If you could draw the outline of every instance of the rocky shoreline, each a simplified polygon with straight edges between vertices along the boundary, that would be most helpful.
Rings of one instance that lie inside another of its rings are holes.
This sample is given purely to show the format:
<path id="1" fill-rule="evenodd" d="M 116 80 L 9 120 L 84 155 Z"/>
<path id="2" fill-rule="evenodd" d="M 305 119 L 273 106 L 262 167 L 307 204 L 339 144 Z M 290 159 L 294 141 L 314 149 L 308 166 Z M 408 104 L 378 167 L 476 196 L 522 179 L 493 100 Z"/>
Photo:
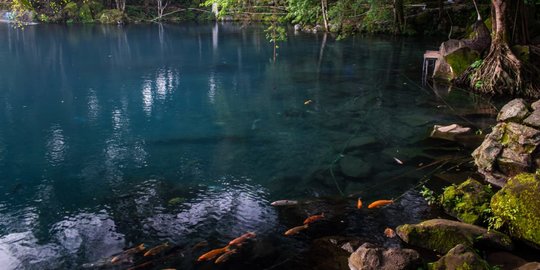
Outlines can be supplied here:
<path id="1" fill-rule="evenodd" d="M 355 270 L 382 269 L 388 270 L 413 269 L 513 269 L 521 270 L 540 269 L 540 263 L 537 256 L 521 258 L 523 248 L 534 254 L 540 254 L 540 177 L 539 172 L 540 158 L 537 147 L 540 143 L 540 109 L 540 101 L 529 104 L 521 99 L 516 99 L 503 106 L 497 117 L 497 124 L 472 155 L 479 172 L 486 179 L 481 179 L 475 174 L 464 182 L 445 187 L 442 193 L 437 196 L 431 193 L 433 206 L 440 209 L 457 220 L 439 218 L 426 220 L 416 224 L 402 224 L 393 229 L 397 232 L 396 245 L 375 244 L 357 239 L 346 239 L 335 237 L 325 242 L 315 241 L 313 245 L 332 246 L 339 251 L 330 253 L 333 259 L 325 259 L 335 262 L 332 269 L 348 269 Z M 436 256 L 423 256 L 427 252 Z M 350 254 L 345 267 L 346 254 Z"/>

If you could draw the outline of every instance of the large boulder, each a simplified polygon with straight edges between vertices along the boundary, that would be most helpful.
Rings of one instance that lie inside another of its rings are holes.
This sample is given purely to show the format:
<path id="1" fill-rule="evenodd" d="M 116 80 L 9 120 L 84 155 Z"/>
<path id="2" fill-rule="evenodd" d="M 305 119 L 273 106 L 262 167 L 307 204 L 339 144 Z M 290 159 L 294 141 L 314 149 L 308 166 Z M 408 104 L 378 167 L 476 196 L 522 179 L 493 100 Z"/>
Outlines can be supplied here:
<path id="1" fill-rule="evenodd" d="M 516 270 L 539 270 L 540 268 L 540 263 L 538 262 L 532 262 L 525 264 L 515 269 Z"/>
<path id="2" fill-rule="evenodd" d="M 525 171 L 536 171 L 540 162 L 540 156 L 537 150 L 540 140 L 540 130 L 536 128 L 540 126 L 540 111 L 536 110 L 531 113 L 527 104 L 522 99 L 515 99 L 502 108 L 497 118 L 499 122 L 487 136 L 479 147 L 474 151 L 472 155 L 478 168 L 479 173 L 483 174 L 487 181 L 497 186 L 502 187 L 508 178 Z"/>
<path id="3" fill-rule="evenodd" d="M 508 121 L 519 122 L 525 118 L 529 113 L 528 105 L 527 105 L 523 99 L 514 99 L 503 106 L 499 113 L 497 117 L 497 121 Z"/>
<path id="4" fill-rule="evenodd" d="M 502 189 L 495 194 L 491 200 L 491 206 L 493 213 L 502 223 L 507 224 L 511 235 L 526 241 L 540 248 L 540 179 L 537 174 L 523 173 L 511 178 Z"/>
<path id="5" fill-rule="evenodd" d="M 521 266 L 527 263 L 527 261 L 522 258 L 515 255 L 511 253 L 503 251 L 496 251 L 498 252 L 489 253 L 491 254 L 487 255 L 486 261 L 491 265 L 500 267 L 501 270 L 512 270 Z"/>
<path id="6" fill-rule="evenodd" d="M 460 244 L 451 249 L 448 253 L 439 259 L 438 261 L 428 265 L 428 269 L 433 270 L 458 270 L 469 269 L 480 270 L 484 269 L 489 270 L 491 268 L 487 262 L 482 259 L 479 255 L 475 253 L 472 249 Z"/>
<path id="7" fill-rule="evenodd" d="M 445 188 L 443 193 L 439 199 L 446 212 L 455 217 L 461 221 L 471 224 L 481 224 L 483 221 L 483 216 L 486 211 L 490 209 L 490 200 L 493 194 L 493 192 L 489 186 L 484 185 L 477 181 L 471 178 L 470 178 L 459 185 L 452 185 Z"/>
<path id="8" fill-rule="evenodd" d="M 462 244 L 468 246 L 478 245 L 479 246 L 487 246 L 491 248 L 510 250 L 514 247 L 511 240 L 508 236 L 493 230 L 489 231 L 483 227 L 445 219 L 432 219 L 416 224 L 408 224 L 402 225 L 397 228 L 397 233 L 404 242 L 416 246 L 432 250 L 441 253 L 446 253 L 458 244 Z"/>
<path id="9" fill-rule="evenodd" d="M 390 270 L 413 269 L 417 269 L 421 262 L 419 253 L 411 249 L 387 248 L 379 247 L 369 243 L 365 243 L 357 249 L 349 258 L 349 268 L 352 270 Z"/>
<path id="10" fill-rule="evenodd" d="M 465 47 L 465 43 L 463 41 L 452 39 L 442 43 L 439 49 L 439 57 L 436 62 L 434 70 L 433 78 L 441 80 L 448 81 L 452 80 L 454 77 L 451 66 L 446 62 L 445 57 L 454 52 L 460 49 Z"/>
<path id="11" fill-rule="evenodd" d="M 451 69 L 452 74 L 452 78 L 458 77 L 472 64 L 476 61 L 480 59 L 480 54 L 476 51 L 468 47 L 462 47 L 460 48 L 445 56 L 444 55 L 444 60 L 447 62 Z"/>

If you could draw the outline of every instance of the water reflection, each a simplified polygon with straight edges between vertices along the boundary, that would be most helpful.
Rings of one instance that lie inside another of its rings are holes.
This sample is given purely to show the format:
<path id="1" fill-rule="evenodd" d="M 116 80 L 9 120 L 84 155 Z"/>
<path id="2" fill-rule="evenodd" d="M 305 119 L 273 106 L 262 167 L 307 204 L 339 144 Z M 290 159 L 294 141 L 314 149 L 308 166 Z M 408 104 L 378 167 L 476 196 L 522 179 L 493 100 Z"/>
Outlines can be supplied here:
<path id="1" fill-rule="evenodd" d="M 100 110 L 99 101 L 96 92 L 91 88 L 90 87 L 88 94 L 88 99 L 87 97 L 88 106 L 87 104 L 88 110 L 88 118 L 93 121 L 97 120 L 98 115 Z"/>
<path id="2" fill-rule="evenodd" d="M 61 221 L 53 225 L 50 232 L 54 237 L 59 245 L 68 252 L 72 254 L 77 254 L 82 255 L 83 260 L 92 261 L 109 256 L 122 249 L 125 245 L 123 234 L 116 232 L 116 227 L 115 222 L 111 219 L 106 211 L 102 210 L 97 213 L 80 213 L 73 216 L 66 217 Z"/>
<path id="3" fill-rule="evenodd" d="M 0 160 L 2 190 L 8 189 L 18 180 L 23 186 L 16 195 L 8 194 L 0 199 L 0 265 L 76 269 L 83 263 L 95 261 L 136 243 L 156 244 L 166 240 L 179 245 L 190 245 L 204 239 L 218 246 L 247 231 L 257 231 L 260 235 L 255 244 L 262 246 L 277 238 L 281 244 L 274 249 L 298 254 L 305 239 L 282 238 L 282 230 L 303 220 L 308 213 L 305 208 L 281 210 L 270 208 L 268 199 L 330 197 L 337 195 L 336 183 L 347 193 L 370 191 L 368 196 L 393 197 L 409 188 L 415 177 L 386 182 L 421 162 L 428 163 L 427 148 L 420 143 L 432 122 L 455 122 L 454 116 L 441 115 L 430 93 L 422 92 L 400 74 L 415 74 L 415 67 L 403 64 L 421 62 L 424 43 L 365 38 L 353 38 L 337 42 L 329 36 L 299 34 L 280 46 L 278 62 L 268 62 L 273 50 L 260 26 L 239 27 L 231 24 L 208 25 L 112 26 L 77 26 L 41 25 L 23 32 L 0 25 L 0 34 L 5 33 L 7 42 L 0 44 L 0 58 L 13 65 L 0 66 Z M 384 219 L 393 217 L 395 222 L 422 217 L 420 202 L 404 197 L 411 206 L 398 213 L 381 214 L 381 220 L 368 220 L 366 235 L 377 229 Z M 351 179 L 334 160 L 342 154 L 362 158 L 370 167 L 363 176 Z M 396 166 L 393 156 L 406 160 L 406 165 Z M 187 266 L 181 269 L 193 269 L 193 258 L 185 258 Z M 315 206 L 309 212 L 321 211 Z"/>
<path id="4" fill-rule="evenodd" d="M 209 85 L 208 96 L 209 101 L 211 104 L 215 104 L 216 87 L 215 74 L 216 73 L 211 72 L 209 77 L 208 84 Z"/>
<path id="5" fill-rule="evenodd" d="M 46 147 L 47 151 L 46 150 L 47 159 L 52 166 L 58 166 L 63 162 L 65 157 L 66 151 L 68 147 L 63 134 L 63 130 L 58 125 L 54 125 L 49 132 L 49 138 L 47 141 Z"/>

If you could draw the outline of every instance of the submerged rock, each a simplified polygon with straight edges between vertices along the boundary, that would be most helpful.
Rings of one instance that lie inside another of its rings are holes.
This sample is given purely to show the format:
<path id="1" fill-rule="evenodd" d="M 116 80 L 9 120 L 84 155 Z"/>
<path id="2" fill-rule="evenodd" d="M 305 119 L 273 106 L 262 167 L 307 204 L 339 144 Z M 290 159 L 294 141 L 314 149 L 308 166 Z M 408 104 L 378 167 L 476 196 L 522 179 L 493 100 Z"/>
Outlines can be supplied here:
<path id="1" fill-rule="evenodd" d="M 367 176 L 371 170 L 371 165 L 360 158 L 359 158 L 352 156 L 346 155 L 339 162 L 342 173 L 347 176 L 354 178 L 361 178 Z"/>
<path id="2" fill-rule="evenodd" d="M 474 244 L 485 245 L 495 248 L 509 250 L 513 248 L 512 240 L 507 236 L 493 230 L 488 231 L 487 229 L 478 226 L 450 220 L 442 219 L 432 219 L 416 224 L 407 224 L 399 226 L 396 230 L 402 240 L 409 244 L 432 250 L 441 253 L 445 253 L 457 245 L 462 244 L 469 246 L 473 246 Z"/>
<path id="3" fill-rule="evenodd" d="M 504 223 L 507 224 L 511 235 L 533 244 L 533 246 L 540 247 L 540 181 L 537 174 L 523 173 L 510 179 L 505 186 L 492 197 L 491 202 L 491 207 L 494 215 Z"/>
<path id="4" fill-rule="evenodd" d="M 352 253 L 348 260 L 350 270 L 389 270 L 412 269 L 417 269 L 421 262 L 419 253 L 411 249 L 387 248 L 379 247 L 369 243 L 365 243 L 357 249 L 354 253 Z"/>
<path id="5" fill-rule="evenodd" d="M 327 237 L 319 238 L 313 241 L 312 246 L 308 253 L 310 259 L 315 266 L 314 269 L 329 270 L 340 270 L 347 269 L 347 260 L 354 248 L 359 246 L 362 240 L 337 236 L 331 236 Z M 352 249 L 350 252 L 342 246 Z"/>
<path id="6" fill-rule="evenodd" d="M 445 126 L 438 125 L 434 125 L 433 131 L 431 132 L 430 137 L 435 138 L 443 139 L 445 140 L 454 141 L 456 140 L 456 136 L 466 133 L 470 131 L 470 128 L 461 126 L 456 124 L 453 124 Z"/>
<path id="7" fill-rule="evenodd" d="M 450 250 L 447 254 L 442 257 L 436 262 L 428 265 L 428 269 L 433 270 L 456 270 L 471 269 L 478 270 L 487 269 L 485 270 L 491 269 L 488 263 L 472 250 L 464 245 L 459 244 Z"/>
<path id="8" fill-rule="evenodd" d="M 487 186 L 471 178 L 470 178 L 459 185 L 452 185 L 445 188 L 443 193 L 440 198 L 440 202 L 447 213 L 455 217 L 461 221 L 471 224 L 479 224 L 483 222 L 482 218 L 485 211 L 490 209 L 490 200 L 494 192 Z"/>
<path id="9" fill-rule="evenodd" d="M 355 137 L 348 142 L 344 150 L 346 150 L 343 152 L 349 152 L 351 151 L 368 145 L 377 143 L 378 141 L 374 136 L 368 135 L 361 135 L 363 136 L 359 136 Z"/>

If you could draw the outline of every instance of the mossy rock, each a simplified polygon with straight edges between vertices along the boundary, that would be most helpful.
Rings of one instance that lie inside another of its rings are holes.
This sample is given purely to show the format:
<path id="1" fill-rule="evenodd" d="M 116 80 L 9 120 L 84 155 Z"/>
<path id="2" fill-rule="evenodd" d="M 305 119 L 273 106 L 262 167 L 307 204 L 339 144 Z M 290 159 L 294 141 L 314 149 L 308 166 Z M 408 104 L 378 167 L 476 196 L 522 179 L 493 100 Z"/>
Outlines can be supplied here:
<path id="1" fill-rule="evenodd" d="M 491 200 L 491 206 L 493 213 L 498 220 L 508 226 L 509 231 L 512 236 L 522 239 L 530 243 L 534 246 L 540 248 L 540 181 L 537 174 L 523 173 L 517 175 L 509 180 L 504 187 L 493 196 Z"/>
<path id="2" fill-rule="evenodd" d="M 439 200 L 447 213 L 457 218 L 461 221 L 471 224 L 475 224 L 480 225 L 483 221 L 483 214 L 490 209 L 490 200 L 493 195 L 493 192 L 489 186 L 481 184 L 481 183 L 471 178 L 470 178 L 459 185 L 452 185 L 445 188 L 444 193 L 440 196 Z"/>
<path id="3" fill-rule="evenodd" d="M 472 64 L 476 61 L 480 59 L 479 53 L 467 47 L 462 47 L 444 57 L 446 61 L 451 67 L 453 73 L 453 77 L 456 78 L 460 75 Z"/>
<path id="4" fill-rule="evenodd" d="M 407 243 L 416 246 L 432 250 L 441 253 L 446 253 L 458 244 L 462 244 L 466 246 L 471 246 L 475 245 L 482 246 L 487 246 L 493 248 L 509 250 L 513 248 L 513 244 L 510 238 L 503 234 L 493 230 L 488 231 L 487 229 L 478 226 L 450 220 L 442 219 L 432 219 L 416 224 L 407 224 L 399 226 L 396 230 L 401 239 Z"/>
<path id="5" fill-rule="evenodd" d="M 76 3 L 74 2 L 70 2 L 66 4 L 62 10 L 62 14 L 63 13 L 65 18 L 68 20 L 70 19 L 73 20 L 78 18 L 78 7 Z"/>
<path id="6" fill-rule="evenodd" d="M 87 4 L 83 4 L 79 10 L 79 20 L 83 23 L 92 23 L 93 21 L 93 19 L 91 9 L 89 5 Z"/>
<path id="7" fill-rule="evenodd" d="M 487 270 L 491 269 L 488 263 L 481 258 L 475 251 L 468 247 L 463 245 L 458 245 L 451 249 L 446 255 L 442 257 L 436 262 L 428 264 L 428 269 L 431 270 L 483 270 L 483 269 Z"/>
<path id="8" fill-rule="evenodd" d="M 100 22 L 104 24 L 115 24 L 122 23 L 126 20 L 125 19 L 124 13 L 116 9 L 106 9 L 108 10 L 103 10 L 98 17 Z"/>

